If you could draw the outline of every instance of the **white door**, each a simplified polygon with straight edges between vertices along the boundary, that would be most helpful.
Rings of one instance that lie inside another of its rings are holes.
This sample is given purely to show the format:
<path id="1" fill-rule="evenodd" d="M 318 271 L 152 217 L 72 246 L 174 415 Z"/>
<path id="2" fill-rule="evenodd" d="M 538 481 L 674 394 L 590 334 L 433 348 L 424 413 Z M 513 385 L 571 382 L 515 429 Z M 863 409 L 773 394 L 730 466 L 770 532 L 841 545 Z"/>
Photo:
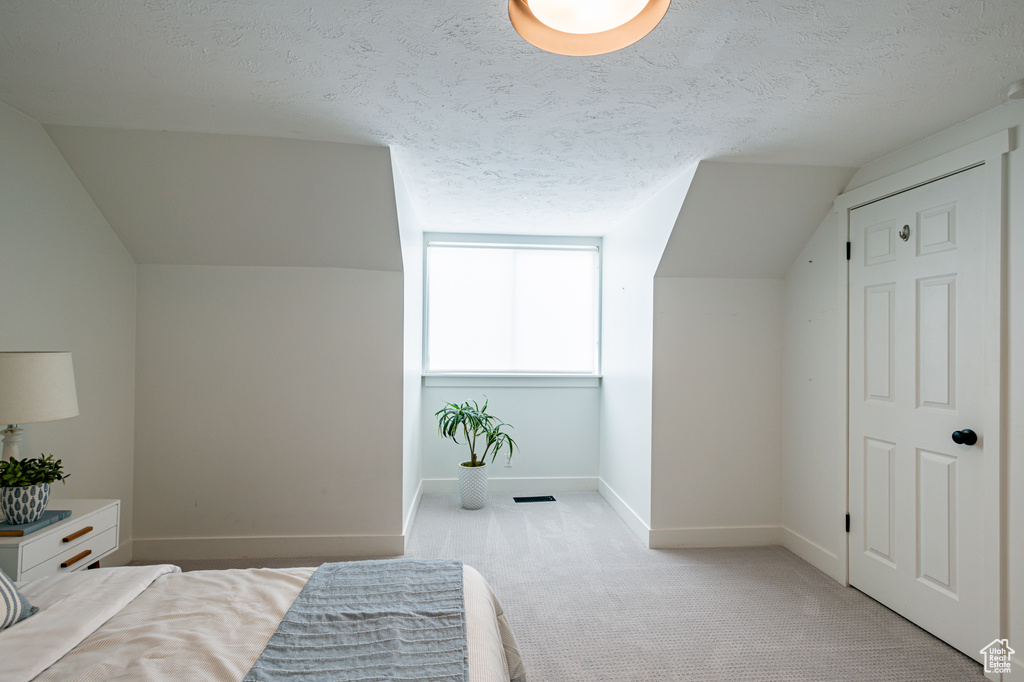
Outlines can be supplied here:
<path id="1" fill-rule="evenodd" d="M 973 658 L 980 659 L 980 649 L 998 635 L 998 604 L 984 604 L 983 584 L 999 554 L 986 555 L 983 537 L 982 500 L 996 492 L 983 489 L 983 457 L 999 455 L 985 452 L 985 430 L 999 427 L 983 413 L 985 372 L 984 171 L 980 166 L 851 211 L 850 312 L 849 583 Z M 978 435 L 975 445 L 957 444 L 952 435 L 967 428 Z"/>

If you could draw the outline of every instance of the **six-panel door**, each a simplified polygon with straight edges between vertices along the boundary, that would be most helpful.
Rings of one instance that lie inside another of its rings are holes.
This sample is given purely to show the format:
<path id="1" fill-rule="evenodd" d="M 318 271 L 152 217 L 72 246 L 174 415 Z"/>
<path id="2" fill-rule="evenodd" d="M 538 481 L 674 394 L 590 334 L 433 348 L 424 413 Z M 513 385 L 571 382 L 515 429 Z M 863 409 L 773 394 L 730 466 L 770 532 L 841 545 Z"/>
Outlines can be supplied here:
<path id="1" fill-rule="evenodd" d="M 984 231 L 983 170 L 977 167 L 851 211 L 850 314 L 850 554 L 850 583 L 974 658 L 995 633 L 984 631 L 981 588 L 983 554 L 981 540 L 982 463 L 986 423 L 981 409 L 984 389 Z M 953 443 L 952 432 L 967 428 L 980 434 L 974 447 Z"/>

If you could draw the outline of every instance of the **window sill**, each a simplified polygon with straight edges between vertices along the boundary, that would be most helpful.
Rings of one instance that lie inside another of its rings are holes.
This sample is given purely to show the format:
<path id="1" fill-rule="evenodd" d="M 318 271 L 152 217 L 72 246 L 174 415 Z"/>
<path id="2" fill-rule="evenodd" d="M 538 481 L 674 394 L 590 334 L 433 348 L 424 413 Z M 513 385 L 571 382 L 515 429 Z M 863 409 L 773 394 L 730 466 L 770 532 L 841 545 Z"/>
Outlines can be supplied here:
<path id="1" fill-rule="evenodd" d="M 540 387 L 563 388 L 595 388 L 601 386 L 601 376 L 589 374 L 450 374 L 431 373 L 422 375 L 423 386 L 428 387 L 523 387 L 536 388 Z"/>

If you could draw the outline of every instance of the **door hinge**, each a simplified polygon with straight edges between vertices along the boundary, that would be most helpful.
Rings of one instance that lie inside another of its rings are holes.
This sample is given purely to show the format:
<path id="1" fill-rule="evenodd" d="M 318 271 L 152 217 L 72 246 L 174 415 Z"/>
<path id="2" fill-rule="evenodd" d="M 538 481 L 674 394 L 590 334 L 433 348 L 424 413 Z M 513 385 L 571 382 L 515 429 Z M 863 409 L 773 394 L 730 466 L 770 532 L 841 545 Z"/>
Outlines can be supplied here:
<path id="1" fill-rule="evenodd" d="M 846 514 L 845 519 L 845 530 L 848 534 L 850 532 L 850 528 L 851 520 L 850 514 Z"/>
<path id="2" fill-rule="evenodd" d="M 847 260 L 851 260 L 851 242 L 847 240 L 846 245 L 846 258 Z"/>

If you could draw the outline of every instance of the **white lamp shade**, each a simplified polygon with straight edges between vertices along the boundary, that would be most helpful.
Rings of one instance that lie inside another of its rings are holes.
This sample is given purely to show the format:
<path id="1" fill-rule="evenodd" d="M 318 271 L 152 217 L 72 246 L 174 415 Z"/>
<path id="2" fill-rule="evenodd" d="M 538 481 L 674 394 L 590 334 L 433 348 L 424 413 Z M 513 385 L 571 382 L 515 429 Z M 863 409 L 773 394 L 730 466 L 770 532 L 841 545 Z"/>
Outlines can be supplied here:
<path id="1" fill-rule="evenodd" d="M 65 419 L 79 414 L 71 352 L 0 352 L 0 425 L 32 423 Z"/>

